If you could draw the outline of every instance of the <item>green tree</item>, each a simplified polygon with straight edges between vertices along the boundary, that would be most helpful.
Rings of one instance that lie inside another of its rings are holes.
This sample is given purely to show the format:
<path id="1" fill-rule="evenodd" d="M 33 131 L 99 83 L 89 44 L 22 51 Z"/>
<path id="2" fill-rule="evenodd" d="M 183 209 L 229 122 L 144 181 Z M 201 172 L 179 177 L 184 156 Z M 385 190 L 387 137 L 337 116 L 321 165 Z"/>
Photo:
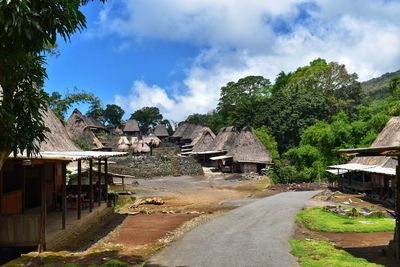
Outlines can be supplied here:
<path id="1" fill-rule="evenodd" d="M 79 91 L 75 88 L 74 93 L 67 93 L 64 97 L 58 92 L 53 92 L 49 97 L 49 106 L 62 121 L 65 121 L 65 117 L 67 112 L 69 108 L 76 104 L 83 103 L 87 103 L 91 104 L 91 106 L 96 104 L 100 101 L 94 94 L 85 92 L 83 91 Z"/>
<path id="2" fill-rule="evenodd" d="M 104 115 L 105 110 L 104 109 L 102 104 L 99 98 L 96 97 L 92 102 L 87 112 L 86 111 L 86 116 L 90 117 L 98 121 L 100 121 L 104 124 L 106 121 Z"/>
<path id="3" fill-rule="evenodd" d="M 61 37 L 67 42 L 72 34 L 85 28 L 86 24 L 84 14 L 79 10 L 83 5 L 87 4 L 88 0 L 39 0 L 35 1 L 25 0 L 14 1 L 0 1 L 0 54 L 0 84 L 2 88 L 2 94 L 0 98 L 0 119 L 2 128 L 0 132 L 0 170 L 11 152 L 17 153 L 24 151 L 29 155 L 38 151 L 40 142 L 44 141 L 46 129 L 43 120 L 43 114 L 47 107 L 47 96 L 41 88 L 46 75 L 45 62 L 46 51 L 56 45 L 57 37 Z"/>
<path id="4" fill-rule="evenodd" d="M 137 110 L 132 114 L 131 115 L 130 119 L 136 119 L 138 122 L 139 127 L 142 133 L 145 134 L 147 133 L 149 129 L 154 127 L 158 124 L 163 120 L 163 117 L 159 110 L 159 108 L 155 107 L 144 107 L 141 109 Z"/>
<path id="5" fill-rule="evenodd" d="M 121 125 L 121 120 L 125 112 L 121 107 L 115 104 L 108 104 L 105 109 L 103 114 L 104 120 L 105 122 L 114 127 L 122 126 Z"/>
<path id="6" fill-rule="evenodd" d="M 228 124 L 243 127 L 247 125 L 253 126 L 255 118 L 258 112 L 258 110 L 263 101 L 271 97 L 272 86 L 269 80 L 261 76 L 248 76 L 237 81 L 239 82 L 230 82 L 225 86 L 221 88 L 221 94 L 218 105 L 217 110 L 225 119 Z"/>
<path id="7" fill-rule="evenodd" d="M 259 128 L 252 129 L 254 133 L 264 146 L 271 154 L 274 160 L 279 159 L 278 146 L 276 141 L 270 130 L 265 126 L 263 126 Z"/>

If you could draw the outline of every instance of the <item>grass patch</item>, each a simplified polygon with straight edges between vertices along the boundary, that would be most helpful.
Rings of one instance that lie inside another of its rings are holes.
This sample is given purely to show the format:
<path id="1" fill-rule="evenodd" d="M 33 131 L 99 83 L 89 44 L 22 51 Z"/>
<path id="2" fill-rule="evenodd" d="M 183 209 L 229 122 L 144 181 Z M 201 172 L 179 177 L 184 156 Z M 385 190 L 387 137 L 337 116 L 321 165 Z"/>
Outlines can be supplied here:
<path id="1" fill-rule="evenodd" d="M 386 232 L 393 231 L 395 227 L 395 223 L 394 219 L 386 218 L 380 218 L 376 217 L 372 218 L 360 217 L 353 218 L 351 217 L 343 216 L 327 211 L 326 211 L 321 208 L 311 208 L 299 211 L 297 215 L 297 221 L 302 223 L 310 230 L 326 232 L 357 232 L 361 233 L 378 232 Z"/>
<path id="2" fill-rule="evenodd" d="M 357 258 L 353 256 L 346 251 L 335 248 L 330 242 L 326 241 L 317 241 L 295 240 L 291 240 L 290 243 L 292 248 L 291 252 L 294 256 L 298 257 L 298 261 L 301 267 L 307 267 L 331 266 L 342 267 L 370 267 L 383 266 L 374 263 L 370 263 L 365 259 L 361 258 Z"/>

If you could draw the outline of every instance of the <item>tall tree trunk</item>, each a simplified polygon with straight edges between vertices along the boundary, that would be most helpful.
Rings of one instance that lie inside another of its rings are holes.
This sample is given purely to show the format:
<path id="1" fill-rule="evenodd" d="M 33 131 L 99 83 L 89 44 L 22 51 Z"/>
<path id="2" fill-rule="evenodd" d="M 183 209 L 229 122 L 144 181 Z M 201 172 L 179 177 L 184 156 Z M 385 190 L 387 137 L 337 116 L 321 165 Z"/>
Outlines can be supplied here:
<path id="1" fill-rule="evenodd" d="M 5 162 L 9 156 L 11 152 L 12 151 L 6 150 L 0 150 L 0 171 L 1 171 L 3 166 Z"/>

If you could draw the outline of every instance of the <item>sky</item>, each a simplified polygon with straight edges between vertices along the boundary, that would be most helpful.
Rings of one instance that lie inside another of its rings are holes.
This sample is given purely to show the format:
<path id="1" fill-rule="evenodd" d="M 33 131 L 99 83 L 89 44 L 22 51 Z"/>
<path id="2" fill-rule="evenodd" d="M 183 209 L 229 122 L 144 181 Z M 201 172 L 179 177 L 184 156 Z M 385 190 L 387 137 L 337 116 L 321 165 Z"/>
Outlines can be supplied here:
<path id="1" fill-rule="evenodd" d="M 346 65 L 349 72 L 357 72 L 360 82 L 400 69 L 400 0 L 262 0 L 117 0 L 109 0 L 106 4 L 91 2 L 82 9 L 87 19 L 87 28 L 71 37 L 71 42 L 58 41 L 60 56 L 48 58 L 48 77 L 44 89 L 49 92 L 58 91 L 62 93 L 73 92 L 74 87 L 96 94 L 104 104 L 118 104 L 125 110 L 125 119 L 136 110 L 146 106 L 157 106 L 165 118 L 179 122 L 194 113 L 206 113 L 214 109 L 218 103 L 220 88 L 228 83 L 250 75 L 261 75 L 273 81 L 280 71 L 291 72 L 319 57 Z M 85 112 L 88 105 L 82 105 L 81 110 Z"/>

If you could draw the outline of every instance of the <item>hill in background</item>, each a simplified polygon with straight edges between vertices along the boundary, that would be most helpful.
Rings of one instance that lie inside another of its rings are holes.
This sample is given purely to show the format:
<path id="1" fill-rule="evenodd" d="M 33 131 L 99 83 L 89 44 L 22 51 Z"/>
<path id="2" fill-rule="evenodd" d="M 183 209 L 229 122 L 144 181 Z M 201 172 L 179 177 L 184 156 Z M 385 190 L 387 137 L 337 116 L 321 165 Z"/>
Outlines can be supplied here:
<path id="1" fill-rule="evenodd" d="M 388 73 L 387 73 L 381 76 L 361 83 L 361 85 L 365 93 L 369 96 L 373 98 L 382 98 L 388 95 L 389 93 L 389 85 L 392 78 L 396 77 L 400 77 L 400 70 L 397 70 L 399 71 Z"/>

